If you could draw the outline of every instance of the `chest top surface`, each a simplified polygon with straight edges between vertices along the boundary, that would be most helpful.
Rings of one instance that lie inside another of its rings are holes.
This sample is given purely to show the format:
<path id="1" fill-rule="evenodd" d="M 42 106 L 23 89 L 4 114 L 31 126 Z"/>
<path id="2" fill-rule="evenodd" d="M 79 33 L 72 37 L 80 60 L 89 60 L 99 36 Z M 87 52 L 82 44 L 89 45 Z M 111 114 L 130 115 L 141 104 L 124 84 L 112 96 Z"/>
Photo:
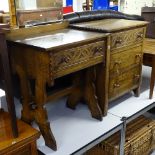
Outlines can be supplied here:
<path id="1" fill-rule="evenodd" d="M 102 20 L 98 20 L 87 22 L 79 23 L 75 24 L 71 24 L 72 27 L 75 27 L 83 29 L 88 29 L 96 31 L 95 30 L 106 32 L 114 32 L 126 29 L 129 29 L 135 27 L 144 26 L 148 24 L 148 22 L 144 21 L 129 20 L 123 19 L 106 19 Z"/>
<path id="2" fill-rule="evenodd" d="M 18 44 L 20 44 L 36 48 L 47 51 L 55 49 L 59 47 L 60 48 L 65 47 L 69 45 L 83 43 L 90 41 L 93 41 L 94 39 L 98 39 L 106 37 L 109 34 L 102 34 L 94 32 L 88 32 L 84 31 L 76 30 L 65 28 L 66 29 L 62 29 L 54 31 L 45 32 L 36 34 L 32 34 L 28 36 L 19 36 L 11 39 L 11 42 Z"/>

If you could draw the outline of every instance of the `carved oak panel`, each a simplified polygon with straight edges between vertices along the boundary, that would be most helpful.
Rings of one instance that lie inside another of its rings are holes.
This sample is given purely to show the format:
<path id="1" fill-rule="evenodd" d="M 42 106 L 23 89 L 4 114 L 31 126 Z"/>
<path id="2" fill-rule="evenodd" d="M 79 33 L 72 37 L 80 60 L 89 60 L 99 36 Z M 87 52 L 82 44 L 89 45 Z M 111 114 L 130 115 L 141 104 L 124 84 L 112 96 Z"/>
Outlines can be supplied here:
<path id="1" fill-rule="evenodd" d="M 124 31 L 122 31 L 117 33 L 113 33 L 111 36 L 111 47 L 112 51 L 114 49 L 116 49 L 129 46 L 131 45 L 135 45 L 134 44 L 142 42 L 144 37 L 144 33 L 145 29 L 143 28 L 137 28 L 139 29 L 135 29 Z"/>
<path id="2" fill-rule="evenodd" d="M 88 64 L 89 66 L 97 63 L 105 60 L 105 50 L 106 46 L 104 41 L 100 41 L 93 43 L 89 43 L 89 44 L 76 47 L 62 51 L 63 50 L 53 53 L 51 51 L 50 56 L 50 61 L 51 63 L 50 68 L 50 72 L 52 72 L 54 70 L 54 72 L 57 77 L 61 75 L 59 74 L 67 74 L 71 72 L 73 71 L 71 70 L 78 70 L 79 66 L 81 68 L 86 68 Z M 54 61 L 54 64 L 52 62 Z M 53 64 L 54 65 L 54 69 L 53 66 Z M 64 71 L 64 73 L 61 72 Z"/>

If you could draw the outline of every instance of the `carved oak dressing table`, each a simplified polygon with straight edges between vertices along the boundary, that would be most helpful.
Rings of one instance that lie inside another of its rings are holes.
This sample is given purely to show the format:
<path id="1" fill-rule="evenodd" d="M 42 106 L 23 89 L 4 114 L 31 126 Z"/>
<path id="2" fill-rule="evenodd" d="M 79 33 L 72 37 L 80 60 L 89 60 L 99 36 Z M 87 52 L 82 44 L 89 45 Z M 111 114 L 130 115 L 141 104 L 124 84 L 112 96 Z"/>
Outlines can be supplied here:
<path id="1" fill-rule="evenodd" d="M 109 102 L 132 90 L 134 91 L 135 95 L 135 96 L 139 96 L 140 91 L 141 75 L 142 64 L 143 52 L 143 42 L 145 34 L 147 22 L 143 21 L 130 20 L 122 19 L 113 19 L 95 20 L 94 18 L 95 21 L 84 22 L 80 23 L 73 23 L 69 26 L 75 29 L 87 30 L 97 32 L 106 33 L 104 32 L 110 33 L 110 53 L 109 76 L 109 86 L 108 90 Z M 105 77 L 100 77 L 100 81 L 97 88 L 99 102 L 103 113 L 107 111 L 104 106 L 103 101 L 103 91 L 101 86 L 100 88 L 100 83 L 104 78 Z M 100 76 L 102 75 L 97 75 Z"/>
<path id="2" fill-rule="evenodd" d="M 98 104 L 95 94 L 95 89 L 94 84 L 95 71 L 100 72 L 97 74 L 103 74 L 107 77 L 102 84 L 106 92 L 107 90 L 106 84 L 108 81 L 108 68 L 106 67 L 109 60 L 108 52 L 107 48 L 109 44 L 108 34 L 101 34 L 93 32 L 87 32 L 76 30 L 72 30 L 67 28 L 69 23 L 66 22 L 49 25 L 46 25 L 35 27 L 20 29 L 11 30 L 9 34 L 7 34 L 8 45 L 11 58 L 11 62 L 13 70 L 17 73 L 20 79 L 21 88 L 23 100 L 22 119 L 29 123 L 30 123 L 34 120 L 36 121 L 45 140 L 45 144 L 51 148 L 55 150 L 57 149 L 56 142 L 51 130 L 50 125 L 47 118 L 47 113 L 44 104 L 49 101 L 69 94 L 68 103 L 72 103 L 78 102 L 80 98 L 84 98 L 87 102 L 90 110 L 93 117 L 102 120 L 102 113 Z M 50 86 L 54 86 L 55 80 L 65 76 L 72 73 L 76 74 L 74 79 L 73 77 L 73 84 L 69 87 L 58 91 L 49 96 L 46 91 L 46 85 Z M 34 91 L 32 90 L 30 81 L 32 78 L 34 81 Z M 107 97 L 105 97 L 105 106 L 107 106 Z M 93 66 L 97 66 L 98 70 L 94 70 Z M 96 78 L 96 81 L 100 80 Z"/>

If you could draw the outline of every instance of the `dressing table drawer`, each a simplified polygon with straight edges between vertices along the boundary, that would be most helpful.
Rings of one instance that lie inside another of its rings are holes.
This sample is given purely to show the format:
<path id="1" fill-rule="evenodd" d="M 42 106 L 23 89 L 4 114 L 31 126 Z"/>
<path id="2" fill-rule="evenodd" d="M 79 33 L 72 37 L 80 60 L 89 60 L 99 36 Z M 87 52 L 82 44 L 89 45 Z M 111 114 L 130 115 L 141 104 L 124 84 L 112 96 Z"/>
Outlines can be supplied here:
<path id="1" fill-rule="evenodd" d="M 140 28 L 131 30 L 123 31 L 117 33 L 113 33 L 111 36 L 111 48 L 112 50 L 121 48 L 126 47 L 132 45 L 136 45 L 134 44 L 141 43 L 143 41 L 145 30 L 144 28 Z"/>
<path id="2" fill-rule="evenodd" d="M 105 41 L 97 41 L 99 42 L 95 42 L 73 48 L 67 49 L 53 53 L 51 51 L 50 55 L 51 63 L 53 59 L 54 61 L 54 70 L 56 77 L 62 76 L 63 73 L 63 75 L 68 74 L 74 71 L 78 71 L 80 69 L 78 68 L 83 68 L 83 69 L 91 65 L 93 65 L 103 62 L 101 61 L 105 62 L 105 56 L 106 46 Z M 51 70 L 53 70 L 53 65 L 51 65 Z"/>

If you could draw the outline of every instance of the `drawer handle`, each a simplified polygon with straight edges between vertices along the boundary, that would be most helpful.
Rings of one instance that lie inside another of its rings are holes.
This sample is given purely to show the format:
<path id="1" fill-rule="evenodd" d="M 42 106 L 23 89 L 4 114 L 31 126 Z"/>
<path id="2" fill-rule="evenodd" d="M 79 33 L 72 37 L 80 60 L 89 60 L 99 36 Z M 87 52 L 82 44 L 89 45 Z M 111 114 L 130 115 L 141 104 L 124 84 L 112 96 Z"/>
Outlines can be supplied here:
<path id="1" fill-rule="evenodd" d="M 120 65 L 123 63 L 120 61 L 115 61 L 114 65 L 114 69 L 118 75 L 120 73 L 119 68 L 120 70 Z"/>
<path id="2" fill-rule="evenodd" d="M 116 83 L 114 84 L 114 88 L 119 88 L 120 86 L 120 84 Z"/>
<path id="3" fill-rule="evenodd" d="M 137 36 L 138 39 L 142 39 L 143 37 L 143 33 L 138 33 Z"/>
<path id="4" fill-rule="evenodd" d="M 134 78 L 138 80 L 140 77 L 140 75 L 136 74 L 135 73 Z"/>
<path id="5" fill-rule="evenodd" d="M 121 39 L 117 39 L 115 43 L 117 45 L 118 44 L 122 44 L 122 40 Z"/>
<path id="6" fill-rule="evenodd" d="M 103 52 L 103 48 L 101 47 L 97 47 L 95 51 L 94 50 L 94 54 L 101 53 Z"/>
<path id="7" fill-rule="evenodd" d="M 71 60 L 70 59 L 69 57 L 62 57 L 60 60 L 59 64 L 66 63 L 67 63 Z"/>
<path id="8" fill-rule="evenodd" d="M 70 59 L 69 57 L 64 57 L 64 62 L 67 63 L 71 60 Z"/>
<path id="9" fill-rule="evenodd" d="M 115 61 L 115 65 L 121 65 L 122 63 L 122 61 Z"/>
<path id="10" fill-rule="evenodd" d="M 141 58 L 143 56 L 140 54 L 136 54 L 136 58 Z"/>
<path id="11" fill-rule="evenodd" d="M 137 54 L 135 57 L 136 59 L 136 63 L 140 63 L 141 61 L 142 55 L 141 54 Z"/>

